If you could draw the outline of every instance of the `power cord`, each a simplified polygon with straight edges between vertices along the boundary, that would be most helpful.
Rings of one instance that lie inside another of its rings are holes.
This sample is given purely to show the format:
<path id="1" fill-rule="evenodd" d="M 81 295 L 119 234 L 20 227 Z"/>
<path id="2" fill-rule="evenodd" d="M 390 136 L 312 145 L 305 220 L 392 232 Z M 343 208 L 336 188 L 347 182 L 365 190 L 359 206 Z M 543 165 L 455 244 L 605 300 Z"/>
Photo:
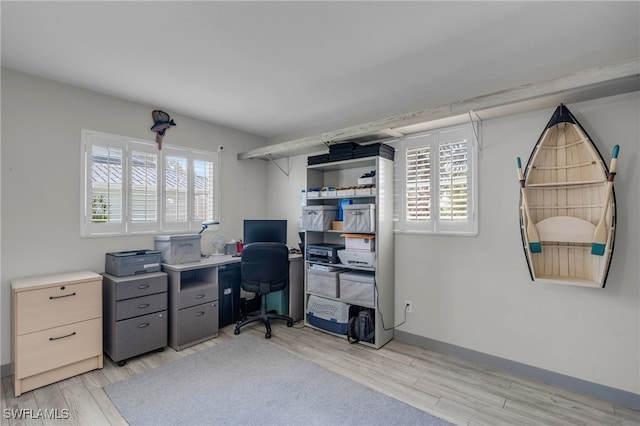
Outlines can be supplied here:
<path id="1" fill-rule="evenodd" d="M 380 314 L 382 325 L 383 330 L 386 331 L 392 330 L 406 323 L 407 319 L 407 312 L 409 305 L 408 303 L 405 304 L 404 311 L 404 320 L 400 323 L 395 325 L 390 328 L 387 328 L 384 323 L 384 317 L 382 311 L 379 307 L 378 303 L 378 299 L 376 296 L 376 304 L 377 310 Z M 377 283 L 374 282 L 375 290 L 376 294 L 380 294 L 377 287 Z"/>

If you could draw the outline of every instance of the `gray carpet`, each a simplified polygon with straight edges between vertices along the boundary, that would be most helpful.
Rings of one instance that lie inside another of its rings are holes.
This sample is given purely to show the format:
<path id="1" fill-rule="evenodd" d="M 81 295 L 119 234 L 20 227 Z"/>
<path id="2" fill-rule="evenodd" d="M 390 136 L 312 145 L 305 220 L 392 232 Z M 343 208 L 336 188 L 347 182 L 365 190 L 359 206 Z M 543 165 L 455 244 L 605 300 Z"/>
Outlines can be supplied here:
<path id="1" fill-rule="evenodd" d="M 448 425 L 449 423 L 321 367 L 271 344 L 263 338 L 242 334 L 230 340 L 122 381 L 106 386 L 104 390 L 130 425 L 394 425 Z"/>

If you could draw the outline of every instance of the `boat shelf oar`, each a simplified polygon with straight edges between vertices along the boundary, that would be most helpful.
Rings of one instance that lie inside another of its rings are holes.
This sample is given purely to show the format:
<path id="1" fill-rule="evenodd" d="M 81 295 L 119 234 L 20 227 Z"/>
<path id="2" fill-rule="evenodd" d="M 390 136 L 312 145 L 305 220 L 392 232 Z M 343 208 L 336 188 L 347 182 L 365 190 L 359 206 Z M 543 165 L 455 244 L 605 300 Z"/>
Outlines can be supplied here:
<path id="1" fill-rule="evenodd" d="M 532 221 L 529 213 L 525 187 L 525 181 L 523 175 L 520 157 L 517 157 L 517 170 L 521 188 L 522 206 L 527 223 L 526 228 L 526 232 L 529 243 L 529 249 L 531 253 L 541 253 L 542 249 L 536 226 Z"/>
<path id="2" fill-rule="evenodd" d="M 609 206 L 609 201 L 613 191 L 613 183 L 616 173 L 617 158 L 619 151 L 619 145 L 615 145 L 613 149 L 606 185 L 605 198 L 602 208 L 601 217 L 599 222 L 595 230 L 592 245 L 591 254 L 601 256 L 605 255 L 605 248 L 607 243 L 609 230 L 606 219 Z"/>

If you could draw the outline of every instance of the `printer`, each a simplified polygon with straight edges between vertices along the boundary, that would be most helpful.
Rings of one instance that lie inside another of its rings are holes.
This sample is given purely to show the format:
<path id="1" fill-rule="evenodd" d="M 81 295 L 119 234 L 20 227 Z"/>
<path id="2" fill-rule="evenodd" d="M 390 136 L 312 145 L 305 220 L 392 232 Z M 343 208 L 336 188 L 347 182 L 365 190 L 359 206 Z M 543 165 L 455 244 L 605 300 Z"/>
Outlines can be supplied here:
<path id="1" fill-rule="evenodd" d="M 157 272 L 161 270 L 161 252 L 155 250 L 144 249 L 140 250 L 106 253 L 105 260 L 105 272 L 114 276 L 119 277 L 152 272 Z"/>
<path id="2" fill-rule="evenodd" d="M 306 249 L 306 260 L 313 262 L 329 263 L 334 264 L 340 263 L 338 256 L 338 250 L 342 250 L 346 246 L 338 244 L 321 243 L 319 244 L 307 244 Z"/>

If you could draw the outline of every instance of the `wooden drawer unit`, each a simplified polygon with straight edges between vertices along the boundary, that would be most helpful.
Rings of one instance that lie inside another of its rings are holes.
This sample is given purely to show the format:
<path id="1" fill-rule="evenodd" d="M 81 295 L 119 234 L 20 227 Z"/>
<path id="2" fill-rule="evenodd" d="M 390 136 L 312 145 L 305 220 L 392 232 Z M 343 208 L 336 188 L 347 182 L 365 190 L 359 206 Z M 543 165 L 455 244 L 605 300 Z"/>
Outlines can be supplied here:
<path id="1" fill-rule="evenodd" d="M 143 353 L 149 352 L 148 348 L 152 350 L 164 348 L 167 343 L 167 333 L 168 315 L 166 310 L 162 311 L 119 321 L 115 325 L 115 334 L 117 337 L 112 347 L 110 356 L 115 360 L 124 360 Z"/>
<path id="2" fill-rule="evenodd" d="M 217 286 L 207 285 L 200 285 L 192 288 L 184 289 L 180 292 L 179 299 L 179 309 L 182 309 L 201 304 L 208 302 L 214 301 L 218 299 Z"/>
<path id="3" fill-rule="evenodd" d="M 218 336 L 219 322 L 218 289 L 218 266 L 206 266 L 199 263 L 195 263 L 175 265 L 162 264 L 162 269 L 168 274 L 169 286 L 169 327 L 168 344 L 177 351 L 185 348 Z"/>
<path id="4" fill-rule="evenodd" d="M 12 281 L 12 345 L 14 368 L 14 392 L 17 397 L 24 392 L 98 368 L 103 367 L 102 326 L 101 275 L 88 271 L 75 272 L 22 278 Z"/>
<path id="5" fill-rule="evenodd" d="M 167 345 L 168 325 L 167 273 L 159 272 L 153 272 L 139 275 L 119 277 L 104 273 L 102 290 L 103 294 L 104 336 L 104 350 L 112 360 L 121 366 L 126 363 L 125 359 L 155 350 L 161 350 Z"/>
<path id="6" fill-rule="evenodd" d="M 178 322 L 179 331 L 176 335 L 178 339 L 177 344 L 178 347 L 189 345 L 193 342 L 217 336 L 219 319 L 218 305 L 217 301 L 215 301 L 183 309 L 178 312 L 179 321 Z"/>
<path id="7" fill-rule="evenodd" d="M 116 303 L 116 321 L 127 319 L 151 313 L 167 310 L 167 296 L 166 292 L 136 298 L 118 301 Z"/>

